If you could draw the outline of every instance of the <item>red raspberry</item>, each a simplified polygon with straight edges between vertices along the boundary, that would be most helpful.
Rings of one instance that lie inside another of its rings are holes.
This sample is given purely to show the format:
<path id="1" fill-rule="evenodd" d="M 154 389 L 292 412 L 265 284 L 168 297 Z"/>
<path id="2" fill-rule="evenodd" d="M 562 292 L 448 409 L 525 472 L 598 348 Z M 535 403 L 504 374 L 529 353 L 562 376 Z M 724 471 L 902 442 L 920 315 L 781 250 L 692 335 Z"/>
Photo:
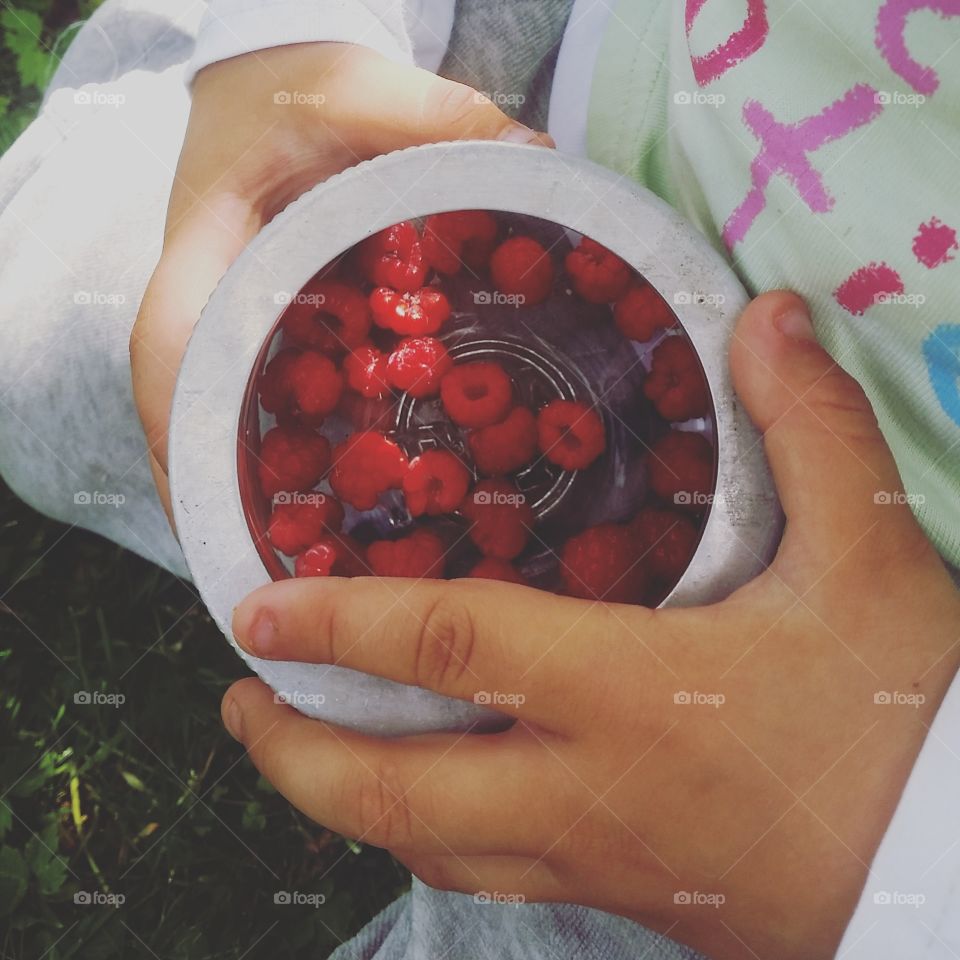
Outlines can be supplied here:
<path id="1" fill-rule="evenodd" d="M 454 454 L 444 450 L 428 450 L 411 461 L 403 481 L 403 490 L 408 510 L 412 516 L 435 515 L 452 512 L 458 508 L 466 495 L 471 481 L 470 472 Z"/>
<path id="2" fill-rule="evenodd" d="M 531 306 L 544 301 L 550 294 L 553 283 L 553 264 L 547 252 L 542 245 L 531 237 L 515 236 L 499 245 L 492 255 L 490 263 L 491 276 L 497 289 L 505 294 L 521 297 L 524 305 Z"/>
<path id="3" fill-rule="evenodd" d="M 390 389 L 387 379 L 387 357 L 372 345 L 366 344 L 356 348 L 344 358 L 343 369 L 349 387 L 368 399 L 381 399 L 388 394 Z"/>
<path id="4" fill-rule="evenodd" d="M 295 559 L 295 577 L 341 576 L 348 577 L 369 575 L 369 568 L 365 558 L 365 548 L 351 537 L 344 535 L 322 535 L 316 542 Z"/>
<path id="5" fill-rule="evenodd" d="M 695 524 L 684 514 L 670 510 L 653 507 L 643 507 L 627 527 L 650 574 L 662 592 L 669 590 L 677 583 L 689 564 L 698 542 L 700 534 Z"/>
<path id="6" fill-rule="evenodd" d="M 334 497 L 321 494 L 308 495 L 304 502 L 286 502 L 275 505 L 268 527 L 268 537 L 274 548 L 289 556 L 299 554 L 318 541 L 325 532 L 338 532 L 343 522 L 343 508 Z"/>
<path id="7" fill-rule="evenodd" d="M 414 224 L 408 221 L 404 221 L 385 229 L 363 241 L 358 250 L 361 268 L 368 280 L 377 286 L 387 286 L 403 292 L 412 292 L 423 286 L 427 268 L 419 234 Z"/>
<path id="8" fill-rule="evenodd" d="M 697 512 L 702 510 L 713 487 L 714 475 L 714 453 L 710 444 L 701 434 L 675 430 L 669 432 L 653 444 L 647 456 L 649 487 L 659 496 L 686 511 Z"/>
<path id="9" fill-rule="evenodd" d="M 445 547 L 439 537 L 425 530 L 416 530 L 407 537 L 394 541 L 378 541 L 371 544 L 367 550 L 368 561 L 373 574 L 380 577 L 439 578 L 443 575 L 445 555 Z"/>
<path id="10" fill-rule="evenodd" d="M 475 465 L 480 474 L 491 476 L 513 473 L 531 462 L 536 455 L 538 442 L 538 434 L 535 415 L 527 407 L 517 407 L 500 423 L 484 427 L 469 434 L 468 443 Z"/>
<path id="11" fill-rule="evenodd" d="M 566 470 L 584 469 L 594 462 L 606 449 L 605 433 L 602 421 L 598 414 L 584 403 L 573 401 L 553 400 L 540 411 L 537 421 L 539 448 L 546 458 Z"/>
<path id="12" fill-rule="evenodd" d="M 307 490 L 316 485 L 330 466 L 330 445 L 325 438 L 303 427 L 275 427 L 266 433 L 260 445 L 260 461 L 257 465 L 261 488 L 265 496 L 270 497 L 279 492 L 293 493 L 300 490 Z"/>
<path id="13" fill-rule="evenodd" d="M 371 321 L 367 297 L 356 289 L 335 281 L 313 278 L 300 292 L 283 314 L 281 325 L 286 334 L 299 345 L 334 354 L 349 350 L 363 343 L 369 332 Z"/>
<path id="14" fill-rule="evenodd" d="M 567 592 L 577 598 L 612 602 L 637 602 L 642 595 L 646 578 L 644 566 L 633 538 L 627 528 L 613 524 L 602 524 L 588 529 L 567 541 L 562 552 L 560 570 Z"/>
<path id="15" fill-rule="evenodd" d="M 461 509 L 463 514 L 471 524 L 470 537 L 485 556 L 503 560 L 511 560 L 521 553 L 526 544 L 535 519 L 532 509 L 514 485 L 507 480 L 481 480 L 475 488 L 473 494 L 467 496 Z"/>
<path id="16" fill-rule="evenodd" d="M 653 402 L 661 416 L 670 421 L 684 421 L 692 418 L 706 416 L 710 410 L 710 399 L 706 380 L 693 346 L 685 336 L 670 336 L 661 342 L 653 352 L 651 370 L 644 384 L 644 394 Z"/>
<path id="17" fill-rule="evenodd" d="M 454 364 L 442 343 L 434 337 L 414 337 L 403 339 L 389 357 L 387 364 L 387 375 L 389 383 L 397 389 L 408 393 L 413 397 L 418 399 L 437 394 L 441 380 Z"/>
<path id="18" fill-rule="evenodd" d="M 513 384 L 507 373 L 496 363 L 480 361 L 455 366 L 443 379 L 440 387 L 442 402 L 447 413 L 457 425 L 467 428 L 481 428 L 498 422 L 505 417 L 513 402 Z"/>
<path id="19" fill-rule="evenodd" d="M 343 378 L 332 361 L 324 355 L 315 351 L 309 350 L 300 354 L 291 364 L 287 373 L 293 398 L 299 410 L 312 418 L 311 422 L 316 425 L 316 418 L 321 419 L 333 411 L 338 405 L 343 387 Z"/>
<path id="20" fill-rule="evenodd" d="M 480 269 L 492 251 L 497 231 L 497 222 L 490 213 L 480 210 L 464 210 L 432 215 L 425 220 L 423 239 L 423 253 L 429 265 L 439 272 L 448 275 L 456 274 L 464 263 L 475 270 Z"/>
<path id="21" fill-rule="evenodd" d="M 638 281 L 629 287 L 625 293 L 618 299 L 614 307 L 614 320 L 621 333 L 626 337 L 638 342 L 648 342 L 661 329 L 668 329 L 674 327 L 678 321 L 667 304 L 651 285 L 642 281 Z"/>
<path id="22" fill-rule="evenodd" d="M 374 322 L 381 327 L 402 335 L 424 335 L 438 332 L 451 314 L 450 304 L 445 294 L 437 287 L 427 286 L 414 293 L 401 293 L 388 287 L 378 287 L 370 294 L 370 305 Z"/>
<path id="23" fill-rule="evenodd" d="M 259 380 L 258 387 L 261 406 L 269 413 L 278 414 L 285 411 L 292 402 L 292 385 L 290 379 L 290 371 L 299 354 L 294 348 L 279 351 L 267 365 Z"/>
<path id="24" fill-rule="evenodd" d="M 608 303 L 617 299 L 625 292 L 632 276 L 631 268 L 625 261 L 589 237 L 583 237 L 579 245 L 568 253 L 565 259 L 565 267 L 571 279 L 574 290 L 583 299 L 592 303 Z"/>
<path id="25" fill-rule="evenodd" d="M 354 434 L 334 449 L 330 484 L 334 491 L 342 500 L 360 510 L 370 510 L 375 506 L 380 495 L 388 489 L 400 487 L 407 467 L 406 457 L 398 446 L 381 434 L 374 431 L 363 431 Z"/>
<path id="26" fill-rule="evenodd" d="M 470 578 L 475 578 L 499 581 L 524 585 L 527 583 L 522 576 L 510 562 L 486 557 L 478 562 L 469 572 L 466 576 Z"/>

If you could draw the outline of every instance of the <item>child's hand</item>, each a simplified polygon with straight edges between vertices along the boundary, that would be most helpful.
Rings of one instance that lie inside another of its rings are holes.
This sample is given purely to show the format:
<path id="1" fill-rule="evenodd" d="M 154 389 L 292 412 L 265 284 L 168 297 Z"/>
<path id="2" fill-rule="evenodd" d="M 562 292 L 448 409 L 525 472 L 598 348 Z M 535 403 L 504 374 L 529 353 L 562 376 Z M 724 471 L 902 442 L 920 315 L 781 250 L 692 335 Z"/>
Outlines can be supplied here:
<path id="1" fill-rule="evenodd" d="M 572 901 L 624 914 L 698 947 L 713 957 L 831 957 L 938 705 L 957 668 L 960 603 L 949 577 L 906 506 L 874 495 L 901 490 L 897 470 L 862 392 L 813 340 L 793 339 L 779 330 L 802 331 L 804 305 L 790 293 L 759 297 L 741 318 L 731 358 L 740 397 L 761 429 L 788 519 L 785 538 L 772 568 L 722 603 L 701 609 L 653 611 L 564 599 L 523 587 L 477 581 L 286 580 L 255 591 L 235 612 L 238 641 L 258 657 L 336 663 L 471 701 L 480 690 L 500 694 L 503 710 L 519 720 L 508 732 L 494 735 L 433 735 L 383 741 L 319 723 L 274 703 L 270 690 L 255 678 L 235 684 L 224 699 L 224 720 L 263 773 L 297 808 L 334 829 L 390 850 L 429 884 L 446 889 L 520 894 L 530 900 Z M 909 694 L 919 706 L 874 703 L 880 691 Z M 726 898 L 722 906 L 681 903 L 683 892 Z"/>
<path id="2" fill-rule="evenodd" d="M 396 64 L 363 47 L 333 42 L 280 47 L 240 56 L 202 69 L 195 82 L 191 112 L 169 204 L 162 255 L 145 293 L 130 342 L 134 392 L 149 446 L 154 477 L 169 514 L 166 474 L 166 435 L 175 380 L 188 338 L 207 299 L 223 273 L 261 227 L 291 201 L 318 182 L 355 163 L 392 150 L 427 142 L 472 138 L 513 140 L 551 144 L 549 138 L 519 125 L 470 88 L 415 68 Z M 294 103 L 273 101 L 279 91 L 298 94 Z"/>

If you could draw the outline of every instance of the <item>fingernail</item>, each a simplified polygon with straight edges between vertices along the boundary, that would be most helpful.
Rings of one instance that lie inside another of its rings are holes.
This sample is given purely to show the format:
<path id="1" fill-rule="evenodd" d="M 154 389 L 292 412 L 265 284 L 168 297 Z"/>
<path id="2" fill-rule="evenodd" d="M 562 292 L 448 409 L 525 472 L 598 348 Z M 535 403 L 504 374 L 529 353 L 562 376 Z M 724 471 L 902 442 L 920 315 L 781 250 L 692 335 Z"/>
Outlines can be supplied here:
<path id="1" fill-rule="evenodd" d="M 789 338 L 799 341 L 816 341 L 816 334 L 810 316 L 807 310 L 799 306 L 793 306 L 773 318 L 773 323 L 780 333 Z"/>
<path id="2" fill-rule="evenodd" d="M 502 132 L 497 139 L 503 142 L 530 144 L 541 144 L 541 134 L 521 124 L 514 124 Z"/>
<path id="3" fill-rule="evenodd" d="M 239 742 L 243 742 L 243 718 L 241 709 L 235 699 L 230 695 L 224 703 L 222 714 L 224 725 L 232 737 Z"/>
<path id="4" fill-rule="evenodd" d="M 276 621 L 269 611 L 259 611 L 254 617 L 247 639 L 248 645 L 254 655 L 265 658 L 270 656 L 276 645 L 278 631 Z"/>

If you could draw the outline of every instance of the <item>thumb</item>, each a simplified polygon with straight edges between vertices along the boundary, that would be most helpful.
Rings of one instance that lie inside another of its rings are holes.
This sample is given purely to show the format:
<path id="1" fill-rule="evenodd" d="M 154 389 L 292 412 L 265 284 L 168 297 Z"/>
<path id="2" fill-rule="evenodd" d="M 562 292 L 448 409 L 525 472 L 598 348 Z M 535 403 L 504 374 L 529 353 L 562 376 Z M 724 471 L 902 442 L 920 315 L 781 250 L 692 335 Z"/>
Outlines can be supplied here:
<path id="1" fill-rule="evenodd" d="M 333 80 L 336 85 L 328 99 L 331 123 L 344 125 L 354 133 L 355 146 L 363 153 L 370 156 L 413 145 L 450 140 L 474 139 L 501 140 L 554 147 L 553 140 L 546 134 L 532 130 L 503 113 L 490 99 L 470 86 L 440 77 L 428 71 L 388 60 L 370 51 L 358 50 L 349 60 L 349 69 L 341 70 Z"/>
<path id="2" fill-rule="evenodd" d="M 780 291 L 761 295 L 748 306 L 737 324 L 729 354 L 735 388 L 749 415 L 760 430 L 787 521 L 781 556 L 800 557 L 816 566 L 818 577 L 858 545 L 879 557 L 902 556 L 905 547 L 927 543 L 904 499 L 895 495 L 903 489 L 895 461 L 881 433 L 873 410 L 861 387 L 818 344 L 805 303 L 794 294 Z"/>

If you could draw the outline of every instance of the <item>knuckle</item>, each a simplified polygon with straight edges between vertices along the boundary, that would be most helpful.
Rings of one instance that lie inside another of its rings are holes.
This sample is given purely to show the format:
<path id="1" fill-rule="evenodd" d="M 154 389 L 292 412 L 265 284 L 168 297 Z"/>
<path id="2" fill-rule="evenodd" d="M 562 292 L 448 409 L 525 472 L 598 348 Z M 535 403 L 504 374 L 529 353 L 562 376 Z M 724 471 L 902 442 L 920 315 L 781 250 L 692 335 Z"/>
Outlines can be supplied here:
<path id="1" fill-rule="evenodd" d="M 470 86 L 452 81 L 444 81 L 430 84 L 424 99 L 422 118 L 424 127 L 434 127 L 438 120 L 443 125 L 453 128 L 462 135 L 482 126 L 500 114 L 493 104 Z"/>
<path id="2" fill-rule="evenodd" d="M 476 644 L 476 630 L 472 613 L 454 588 L 436 593 L 420 620 L 413 657 L 414 679 L 417 685 L 436 690 L 455 688 L 469 675 L 476 675 L 473 666 Z"/>
<path id="3" fill-rule="evenodd" d="M 806 397 L 801 400 L 824 425 L 846 439 L 871 443 L 882 442 L 877 420 L 871 404 L 860 384 L 834 363 L 816 383 Z"/>
<path id="4" fill-rule="evenodd" d="M 358 840 L 387 849 L 413 846 L 413 817 L 399 767 L 389 760 L 382 760 L 372 769 L 362 768 L 353 784 L 350 801 L 356 812 L 359 828 Z"/>

